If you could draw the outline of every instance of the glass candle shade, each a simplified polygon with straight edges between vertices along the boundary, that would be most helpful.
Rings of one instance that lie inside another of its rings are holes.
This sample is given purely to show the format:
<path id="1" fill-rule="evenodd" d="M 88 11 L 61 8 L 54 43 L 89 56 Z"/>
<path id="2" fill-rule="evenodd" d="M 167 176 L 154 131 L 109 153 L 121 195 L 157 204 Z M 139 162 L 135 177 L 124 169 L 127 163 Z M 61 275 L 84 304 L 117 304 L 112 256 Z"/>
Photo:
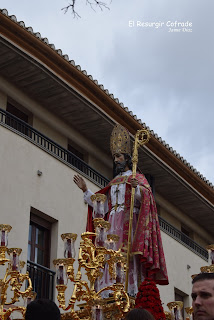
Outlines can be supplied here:
<path id="1" fill-rule="evenodd" d="M 101 227 L 97 227 L 96 229 L 97 237 L 96 235 L 95 245 L 98 247 L 104 247 L 106 242 L 106 231 L 104 227 L 100 226 Z"/>
<path id="2" fill-rule="evenodd" d="M 175 320 L 183 320 L 182 312 L 181 311 L 183 307 L 183 302 L 181 301 L 173 301 L 175 302 L 171 302 L 167 304 L 167 305 L 170 310 L 172 318 L 172 320 L 174 319 Z"/>
<path id="3" fill-rule="evenodd" d="M 190 307 L 186 307 L 185 310 L 188 316 L 187 315 L 186 320 L 192 320 L 193 318 L 192 313 L 193 315 L 193 307 L 192 306 Z"/>
<path id="4" fill-rule="evenodd" d="M 106 247 L 107 245 L 107 231 L 108 231 L 110 227 L 110 223 L 100 218 L 97 218 L 93 220 L 96 234 L 95 243 L 96 246 L 99 247 Z"/>
<path id="5" fill-rule="evenodd" d="M 92 320 L 104 320 L 103 310 L 102 306 L 98 305 L 94 306 L 92 308 Z"/>
<path id="6" fill-rule="evenodd" d="M 7 246 L 8 244 L 8 234 L 12 228 L 10 225 L 6 225 L 2 224 L 0 226 L 0 246 Z"/>
<path id="7" fill-rule="evenodd" d="M 119 236 L 114 234 L 108 234 L 107 237 L 106 248 L 109 250 L 117 251 L 118 250 L 118 246 Z M 111 255 L 110 254 L 106 254 L 106 260 L 110 259 Z"/>
<path id="8" fill-rule="evenodd" d="M 67 266 L 66 259 L 55 259 L 53 262 L 56 268 L 56 284 L 59 285 L 66 285 L 67 283 Z"/>
<path id="9" fill-rule="evenodd" d="M 124 266 L 123 262 L 119 261 L 117 262 L 116 263 L 116 267 L 115 265 L 116 271 L 115 269 L 116 273 L 116 283 L 124 283 L 125 277 Z"/>
<path id="10" fill-rule="evenodd" d="M 100 289 L 100 279 L 98 278 L 96 278 L 94 285 L 95 292 L 98 292 Z"/>
<path id="11" fill-rule="evenodd" d="M 59 265 L 57 268 L 57 285 L 65 285 L 67 282 L 67 276 L 66 272 L 65 267 L 64 265 Z"/>
<path id="12" fill-rule="evenodd" d="M 75 248 L 75 241 L 77 237 L 77 234 L 71 233 L 64 233 L 66 234 L 62 234 L 61 237 L 64 242 L 64 258 L 75 258 L 75 253 L 76 255 Z"/>
<path id="13" fill-rule="evenodd" d="M 7 246 L 8 244 L 8 235 L 6 231 L 5 230 L 1 230 L 0 233 L 0 237 L 1 241 L 0 239 L 1 243 L 0 242 L 1 246 Z"/>
<path id="14" fill-rule="evenodd" d="M 105 215 L 104 204 L 107 198 L 106 195 L 97 193 L 91 196 L 91 200 L 93 204 L 93 211 L 92 215 L 93 219 L 98 218 L 103 218 L 104 220 Z"/>
<path id="15" fill-rule="evenodd" d="M 107 249 L 113 250 L 114 251 L 118 250 L 117 245 L 117 244 L 119 240 L 119 236 L 115 234 L 108 234 L 107 237 Z"/>
<path id="16" fill-rule="evenodd" d="M 20 271 L 20 268 L 19 257 L 22 251 L 22 249 L 18 248 L 9 248 L 11 249 L 7 249 L 7 251 L 10 257 L 10 270 L 13 271 Z"/>

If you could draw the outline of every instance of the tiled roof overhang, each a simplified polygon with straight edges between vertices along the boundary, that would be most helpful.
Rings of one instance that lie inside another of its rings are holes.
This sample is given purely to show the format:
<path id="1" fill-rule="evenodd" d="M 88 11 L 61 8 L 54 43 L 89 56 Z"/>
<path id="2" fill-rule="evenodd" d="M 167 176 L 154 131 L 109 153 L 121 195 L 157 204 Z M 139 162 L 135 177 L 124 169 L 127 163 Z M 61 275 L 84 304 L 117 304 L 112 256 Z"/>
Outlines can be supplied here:
<path id="1" fill-rule="evenodd" d="M 86 71 L 81 71 L 80 66 L 75 66 L 74 61 L 70 61 L 67 55 L 63 56 L 61 50 L 55 50 L 54 46 L 48 43 L 46 38 L 42 39 L 40 33 L 33 33 L 32 28 L 26 28 L 23 22 L 17 22 L 15 16 L 8 17 L 6 10 L 0 10 L 0 29 L 1 35 L 23 51 L 48 69 L 54 74 L 74 89 L 83 97 L 91 103 L 95 105 L 114 121 L 124 125 L 133 136 L 139 128 L 140 130 L 146 126 L 138 119 L 121 103 L 101 85 L 98 84 L 97 80 L 93 80 L 92 76 L 88 76 Z M 152 131 L 151 138 L 145 149 L 152 154 L 164 164 L 174 174 L 178 175 L 180 179 L 187 183 L 190 188 L 192 188 L 213 206 L 214 204 L 214 189 L 212 184 L 207 180 L 183 158 Z"/>

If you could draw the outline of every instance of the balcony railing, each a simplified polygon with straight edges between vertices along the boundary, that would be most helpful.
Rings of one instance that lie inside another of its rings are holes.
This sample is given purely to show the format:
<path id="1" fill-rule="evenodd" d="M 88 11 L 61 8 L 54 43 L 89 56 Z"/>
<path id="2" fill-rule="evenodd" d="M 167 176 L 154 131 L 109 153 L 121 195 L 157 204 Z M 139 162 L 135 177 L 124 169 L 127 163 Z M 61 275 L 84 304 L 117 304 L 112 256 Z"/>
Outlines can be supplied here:
<path id="1" fill-rule="evenodd" d="M 165 220 L 161 217 L 159 215 L 159 219 L 160 229 L 169 235 L 173 238 L 181 243 L 189 249 L 204 259 L 204 260 L 208 261 L 208 254 L 207 250 L 202 247 L 194 241 L 189 237 L 187 236 L 182 232 L 170 224 Z"/>
<path id="2" fill-rule="evenodd" d="M 37 292 L 37 298 L 44 298 L 48 299 L 53 300 L 54 288 L 54 280 L 55 272 L 45 267 L 30 261 L 27 261 L 27 270 L 32 281 L 33 291 Z"/>
<path id="3" fill-rule="evenodd" d="M 71 152 L 57 144 L 57 143 L 53 141 L 49 138 L 42 134 L 31 126 L 26 123 L 15 116 L 4 110 L 0 108 L 0 123 L 8 126 L 12 128 L 16 131 L 21 133 L 23 135 L 29 140 L 43 149 L 60 159 L 67 164 L 72 166 L 76 168 L 85 174 L 95 182 L 104 187 L 108 184 L 109 180 L 103 176 L 98 172 L 91 167 L 86 163 Z"/>
<path id="4" fill-rule="evenodd" d="M 71 152 L 65 149 L 29 125 L 23 121 L 4 110 L 0 108 L 0 124 L 6 125 L 12 128 L 23 135 L 29 140 L 38 146 L 60 159 L 64 162 L 78 169 L 89 177 L 95 182 L 101 186 L 105 186 L 108 184 L 109 180 L 103 176 Z M 190 238 L 163 219 L 164 218 L 159 217 L 160 227 L 162 231 L 163 231 L 175 239 L 201 257 L 206 260 L 208 260 L 208 255 L 207 251 L 195 242 Z"/>

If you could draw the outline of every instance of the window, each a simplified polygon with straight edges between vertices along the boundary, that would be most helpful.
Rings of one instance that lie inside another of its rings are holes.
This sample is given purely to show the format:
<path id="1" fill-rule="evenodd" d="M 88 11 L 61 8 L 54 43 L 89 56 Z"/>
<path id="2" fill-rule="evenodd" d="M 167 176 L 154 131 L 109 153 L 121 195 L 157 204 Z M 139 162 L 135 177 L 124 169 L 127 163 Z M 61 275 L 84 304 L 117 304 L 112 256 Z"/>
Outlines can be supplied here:
<path id="1" fill-rule="evenodd" d="M 68 151 L 72 152 L 74 154 L 79 158 L 82 160 L 84 160 L 84 154 L 83 153 L 79 151 L 71 145 L 69 143 L 68 145 Z"/>
<path id="2" fill-rule="evenodd" d="M 17 108 L 8 102 L 7 104 L 7 108 L 6 110 L 13 115 L 25 122 L 28 123 L 28 115 Z"/>
<path id="3" fill-rule="evenodd" d="M 31 220 L 29 228 L 28 250 L 28 260 L 46 267 L 49 267 L 50 261 L 49 262 L 50 252 L 50 228 L 45 228 L 42 223 L 42 225 L 37 223 L 35 223 Z"/>
<path id="4" fill-rule="evenodd" d="M 68 154 L 68 158 L 67 161 L 72 165 L 77 168 L 81 171 L 85 173 L 86 174 L 88 174 L 88 166 L 83 162 L 86 162 L 87 155 L 84 151 L 84 150 L 79 148 L 79 147 L 72 143 L 72 146 L 69 142 L 68 147 L 68 152 L 69 150 L 72 154 L 70 154 Z M 78 157 L 79 158 L 77 158 L 72 155 L 73 153 L 74 155 Z"/>
<path id="5" fill-rule="evenodd" d="M 50 265 L 50 259 L 51 227 L 51 223 L 32 213 L 31 212 L 31 216 L 29 228 L 28 249 L 28 258 L 27 269 L 29 273 L 30 277 L 32 281 L 33 289 L 37 294 L 37 298 L 42 298 L 53 299 L 54 279 L 55 272 L 49 269 Z"/>
<path id="6" fill-rule="evenodd" d="M 192 236 L 192 232 L 187 226 L 183 225 L 181 225 L 181 232 L 185 234 L 187 236 L 191 238 Z"/>
<path id="7" fill-rule="evenodd" d="M 28 129 L 24 124 L 17 120 L 15 118 L 8 115 L 6 117 L 6 124 L 20 132 L 26 135 L 28 135 Z M 6 111 L 7 111 L 14 116 L 23 121 L 26 123 L 28 123 L 28 115 L 24 112 L 17 108 L 15 106 L 8 102 L 7 105 Z"/>
<path id="8" fill-rule="evenodd" d="M 174 290 L 175 298 L 174 302 L 175 301 L 182 301 L 183 303 L 183 310 L 182 308 L 181 313 L 182 315 L 184 320 L 184 308 L 186 307 L 186 303 L 188 299 L 188 295 L 180 290 L 176 288 Z"/>
<path id="9" fill-rule="evenodd" d="M 189 245 L 191 241 L 190 239 L 193 239 L 193 233 L 187 226 L 183 225 L 181 225 L 181 232 L 182 232 L 181 236 L 181 240 L 188 245 Z"/>

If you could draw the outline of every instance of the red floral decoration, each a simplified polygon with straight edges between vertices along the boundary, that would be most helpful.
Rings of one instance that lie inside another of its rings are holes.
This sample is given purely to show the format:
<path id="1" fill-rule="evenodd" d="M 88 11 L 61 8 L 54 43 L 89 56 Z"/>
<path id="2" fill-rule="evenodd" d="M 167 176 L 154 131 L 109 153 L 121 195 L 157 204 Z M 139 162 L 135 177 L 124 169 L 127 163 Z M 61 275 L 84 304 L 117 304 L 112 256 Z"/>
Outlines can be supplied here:
<path id="1" fill-rule="evenodd" d="M 155 319 L 156 320 L 164 320 L 166 319 L 162 305 L 162 304 L 159 291 L 154 281 L 148 278 L 145 278 L 145 279 L 140 286 L 136 297 L 135 304 L 135 308 L 140 308 L 145 309 L 151 313 Z"/>

